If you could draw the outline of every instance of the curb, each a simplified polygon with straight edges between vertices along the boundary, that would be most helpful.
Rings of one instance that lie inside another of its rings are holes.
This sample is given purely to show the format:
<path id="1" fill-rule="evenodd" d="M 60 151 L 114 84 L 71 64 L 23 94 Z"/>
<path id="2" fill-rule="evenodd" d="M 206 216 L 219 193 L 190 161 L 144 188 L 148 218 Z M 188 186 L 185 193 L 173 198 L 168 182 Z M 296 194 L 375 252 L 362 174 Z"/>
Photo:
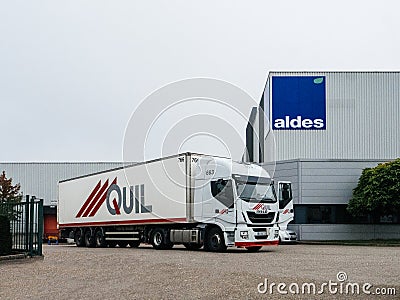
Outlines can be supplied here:
<path id="1" fill-rule="evenodd" d="M 12 260 L 23 259 L 27 257 L 27 254 L 25 253 L 21 253 L 23 254 L 14 254 L 2 256 L 0 256 L 0 261 L 5 261 Z"/>
<path id="2" fill-rule="evenodd" d="M 307 241 L 299 241 L 296 243 L 300 244 L 309 245 L 328 245 L 347 246 L 368 246 L 387 247 L 400 247 L 400 244 L 396 244 L 386 243 L 388 244 L 383 243 L 379 243 L 367 242 L 363 243 L 345 242 L 337 242 L 331 241 L 333 242 Z"/>

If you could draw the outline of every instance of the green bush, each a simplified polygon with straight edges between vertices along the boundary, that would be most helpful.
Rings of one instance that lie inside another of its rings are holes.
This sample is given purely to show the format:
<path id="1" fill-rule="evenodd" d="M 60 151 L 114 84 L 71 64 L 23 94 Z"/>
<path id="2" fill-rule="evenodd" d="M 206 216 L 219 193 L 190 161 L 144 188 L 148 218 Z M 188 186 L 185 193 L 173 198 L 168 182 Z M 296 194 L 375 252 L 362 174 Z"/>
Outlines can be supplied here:
<path id="1" fill-rule="evenodd" d="M 353 196 L 350 200 L 347 209 L 353 216 L 360 216 L 370 214 L 376 221 L 380 215 L 393 214 L 398 214 L 400 211 L 400 159 L 397 159 L 391 162 L 380 164 L 377 167 L 364 169 L 359 179 L 358 185 L 353 191 Z"/>
<path id="2" fill-rule="evenodd" d="M 0 255 L 7 255 L 11 254 L 12 248 L 12 238 L 10 230 L 10 222 L 7 216 L 1 215 L 0 216 Z"/>

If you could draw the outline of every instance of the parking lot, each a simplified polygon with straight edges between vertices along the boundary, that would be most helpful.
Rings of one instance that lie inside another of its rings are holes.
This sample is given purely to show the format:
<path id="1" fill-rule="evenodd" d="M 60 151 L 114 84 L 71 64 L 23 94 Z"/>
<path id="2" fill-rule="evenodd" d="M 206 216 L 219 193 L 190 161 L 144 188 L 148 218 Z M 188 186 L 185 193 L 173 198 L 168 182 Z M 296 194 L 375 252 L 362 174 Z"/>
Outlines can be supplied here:
<path id="1" fill-rule="evenodd" d="M 180 246 L 175 246 L 172 250 L 158 251 L 146 245 L 139 248 L 79 248 L 73 245 L 45 245 L 44 250 L 44 259 L 28 259 L 17 261 L 0 262 L 0 299 L 113 299 L 221 299 L 300 299 L 321 298 L 321 295 L 298 294 L 294 295 L 290 292 L 284 295 L 275 290 L 262 293 L 267 279 L 267 285 L 284 283 L 288 286 L 296 283 L 301 289 L 302 283 L 314 283 L 317 287 L 330 280 L 338 283 L 337 274 L 344 271 L 347 278 L 344 282 L 349 282 L 361 284 L 369 283 L 373 286 L 368 290 L 373 293 L 376 287 L 395 287 L 397 296 L 383 296 L 360 294 L 357 299 L 398 299 L 400 292 L 400 247 L 333 246 L 329 245 L 285 245 L 263 248 L 260 252 L 252 253 L 239 249 L 234 249 L 224 253 L 211 253 L 203 251 L 189 251 Z M 333 299 L 342 299 L 345 295 L 338 292 L 334 294 L 325 289 L 322 298 Z"/>

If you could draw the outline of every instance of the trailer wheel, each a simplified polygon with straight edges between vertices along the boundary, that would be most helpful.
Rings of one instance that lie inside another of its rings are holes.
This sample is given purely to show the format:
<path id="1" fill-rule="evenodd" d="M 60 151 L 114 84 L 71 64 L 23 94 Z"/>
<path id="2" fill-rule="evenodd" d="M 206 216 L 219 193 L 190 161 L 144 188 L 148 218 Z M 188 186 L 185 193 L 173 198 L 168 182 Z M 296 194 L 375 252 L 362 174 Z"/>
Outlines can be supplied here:
<path id="1" fill-rule="evenodd" d="M 95 234 L 95 241 L 96 247 L 102 248 L 107 246 L 107 245 L 104 234 L 102 229 L 98 229 Z"/>
<path id="2" fill-rule="evenodd" d="M 139 241 L 141 240 L 136 240 L 134 241 L 130 241 L 129 244 L 131 248 L 137 248 L 139 247 L 141 242 Z"/>
<path id="3" fill-rule="evenodd" d="M 152 232 L 151 239 L 151 243 L 155 249 L 160 250 L 170 249 L 173 247 L 173 243 L 172 243 L 168 240 L 167 239 L 166 235 L 163 229 L 159 228 L 157 228 Z"/>
<path id="4" fill-rule="evenodd" d="M 86 229 L 84 236 L 84 240 L 86 247 L 94 247 L 95 245 L 95 240 L 93 236 L 92 237 L 92 232 L 89 228 L 87 231 Z"/>
<path id="5" fill-rule="evenodd" d="M 259 251 L 262 247 L 263 246 L 255 246 L 251 247 L 246 247 L 246 249 L 250 252 L 255 252 Z"/>
<path id="6" fill-rule="evenodd" d="M 209 229 L 207 233 L 206 233 L 204 245 L 205 250 L 213 252 L 220 252 L 225 251 L 227 247 L 226 247 L 224 239 L 223 233 L 220 228 L 215 227 L 211 227 L 213 228 Z"/>
<path id="7" fill-rule="evenodd" d="M 85 244 L 83 235 L 82 230 L 83 229 L 78 228 L 75 232 L 74 238 L 75 242 L 78 247 L 83 247 Z"/>
<path id="8" fill-rule="evenodd" d="M 186 249 L 191 250 L 198 250 L 204 245 L 200 244 L 186 243 L 183 244 Z"/>

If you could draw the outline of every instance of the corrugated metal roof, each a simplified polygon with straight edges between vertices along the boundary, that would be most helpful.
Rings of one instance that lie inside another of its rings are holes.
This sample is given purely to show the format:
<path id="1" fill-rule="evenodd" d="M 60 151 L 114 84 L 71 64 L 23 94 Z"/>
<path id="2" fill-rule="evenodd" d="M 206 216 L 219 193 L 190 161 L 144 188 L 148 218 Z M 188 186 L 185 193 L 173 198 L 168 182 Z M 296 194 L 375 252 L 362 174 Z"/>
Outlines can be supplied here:
<path id="1" fill-rule="evenodd" d="M 52 163 L 17 163 L 0 163 L 0 172 L 5 171 L 7 177 L 13 179 L 13 184 L 20 183 L 21 185 L 21 191 L 25 195 L 33 195 L 44 200 L 44 205 L 54 205 L 57 200 L 57 185 L 59 181 L 79 176 L 106 170 L 123 166 L 122 162 L 92 162 L 84 163 L 80 162 Z"/>

